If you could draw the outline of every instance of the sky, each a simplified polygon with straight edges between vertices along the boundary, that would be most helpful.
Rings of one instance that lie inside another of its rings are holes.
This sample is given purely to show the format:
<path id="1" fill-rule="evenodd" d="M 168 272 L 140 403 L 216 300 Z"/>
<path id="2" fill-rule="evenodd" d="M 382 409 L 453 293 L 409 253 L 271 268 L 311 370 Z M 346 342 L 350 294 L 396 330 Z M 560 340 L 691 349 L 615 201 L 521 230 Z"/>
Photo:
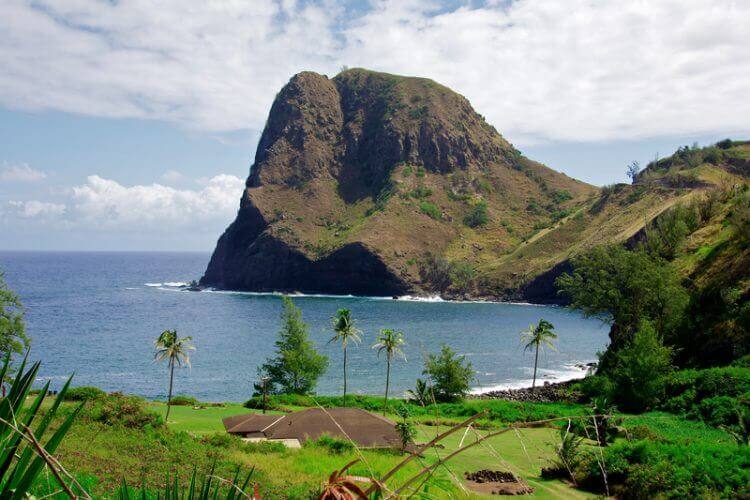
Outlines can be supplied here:
<path id="1" fill-rule="evenodd" d="M 0 1 L 0 185 L 0 250 L 211 250 L 222 231 L 233 219 L 274 94 L 297 72 L 309 69 L 332 77 L 346 66 L 431 78 L 466 96 L 480 114 L 527 156 L 594 185 L 625 181 L 625 166 L 635 159 L 645 164 L 656 155 L 666 156 L 683 144 L 710 144 L 727 137 L 750 139 L 750 29 L 750 2 L 739 0 L 635 0 L 624 2 L 586 0 L 450 1 L 378 0 L 349 2 L 321 1 L 75 0 Z"/>

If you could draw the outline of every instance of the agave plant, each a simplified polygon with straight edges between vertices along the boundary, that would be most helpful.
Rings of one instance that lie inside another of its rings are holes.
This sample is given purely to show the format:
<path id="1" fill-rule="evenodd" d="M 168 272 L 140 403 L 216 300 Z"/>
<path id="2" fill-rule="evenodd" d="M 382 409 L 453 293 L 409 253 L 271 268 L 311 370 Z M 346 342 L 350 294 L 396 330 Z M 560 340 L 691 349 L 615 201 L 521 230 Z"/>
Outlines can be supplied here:
<path id="1" fill-rule="evenodd" d="M 255 499 L 260 499 L 257 483 L 252 485 L 252 493 L 247 492 L 254 469 L 249 472 L 244 481 L 240 482 L 240 469 L 238 468 L 233 479 L 229 481 L 220 478 L 215 475 L 215 462 L 209 472 L 202 477 L 199 486 L 197 471 L 193 472 L 190 482 L 186 488 L 181 486 L 177 474 L 172 477 L 167 475 L 165 485 L 162 490 L 156 493 L 156 499 L 161 500 L 216 500 L 220 498 L 226 500 L 237 500 L 246 498 Z M 139 489 L 130 488 L 124 478 L 115 498 L 121 500 L 144 500 L 149 497 L 153 499 L 153 491 L 150 495 L 144 480 Z"/>
<path id="2" fill-rule="evenodd" d="M 30 492 L 38 476 L 45 468 L 51 472 L 63 492 L 70 497 L 91 498 L 80 485 L 60 464 L 52 455 L 65 437 L 81 408 L 82 404 L 69 414 L 55 432 L 46 440 L 45 435 L 50 425 L 57 415 L 72 378 L 69 378 L 46 413 L 40 411 L 43 403 L 48 394 L 49 380 L 29 405 L 25 403 L 39 371 L 40 362 L 35 362 L 27 369 L 28 354 L 23 360 L 10 384 L 7 395 L 0 400 L 0 498 L 19 499 L 31 496 Z M 4 380 L 9 371 L 11 355 L 7 355 L 0 371 L 0 380 Z"/>
<path id="3" fill-rule="evenodd" d="M 369 497 L 365 493 L 355 482 L 355 478 L 345 473 L 350 467 L 359 462 L 359 458 L 350 462 L 339 470 L 334 470 L 329 477 L 327 482 L 323 484 L 322 492 L 318 498 L 320 500 L 365 500 Z"/>

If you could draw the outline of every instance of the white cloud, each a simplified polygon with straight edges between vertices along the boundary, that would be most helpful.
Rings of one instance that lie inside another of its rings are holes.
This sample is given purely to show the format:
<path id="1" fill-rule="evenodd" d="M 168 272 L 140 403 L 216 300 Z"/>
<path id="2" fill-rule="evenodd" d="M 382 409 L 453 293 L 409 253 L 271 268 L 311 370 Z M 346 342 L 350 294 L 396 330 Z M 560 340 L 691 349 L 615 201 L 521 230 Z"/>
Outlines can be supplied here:
<path id="1" fill-rule="evenodd" d="M 718 134 L 728 131 L 747 131 L 750 102 L 745 95 L 750 85 L 750 29 L 750 3 L 727 0 L 657 0 L 646 2 L 601 2 L 592 0 L 489 2 L 480 9 L 466 6 L 442 8 L 436 3 L 407 0 L 374 0 L 372 10 L 355 14 L 327 0 L 317 2 L 187 2 L 183 0 L 102 2 L 94 0 L 71 0 L 67 2 L 7 0 L 0 5 L 0 31 L 5 35 L 0 48 L 0 104 L 27 109 L 51 109 L 109 117 L 131 117 L 165 120 L 191 128 L 216 131 L 262 128 L 274 95 L 292 74 L 307 68 L 332 75 L 343 64 L 429 77 L 460 91 L 504 134 L 519 144 L 553 140 L 595 140 L 632 139 L 673 134 Z"/>
<path id="2" fill-rule="evenodd" d="M 113 180 L 94 175 L 89 176 L 84 184 L 72 188 L 64 204 L 60 204 L 37 201 L 9 201 L 9 215 L 25 218 L 48 218 L 56 215 L 58 222 L 70 228 L 81 228 L 89 230 L 112 230 L 136 232 L 185 230 L 216 231 L 216 226 L 225 225 L 235 215 L 245 181 L 232 175 L 221 174 L 211 178 L 200 190 L 181 190 L 159 184 L 125 186 Z"/>
<path id="3" fill-rule="evenodd" d="M 7 203 L 8 213 L 22 219 L 41 218 L 53 218 L 64 215 L 66 209 L 65 205 L 61 204 L 32 200 L 30 201 L 10 201 Z"/>
<path id="4" fill-rule="evenodd" d="M 0 170 L 0 181 L 32 182 L 42 180 L 47 177 L 47 173 L 33 169 L 28 164 L 14 165 L 10 165 L 4 164 Z"/>

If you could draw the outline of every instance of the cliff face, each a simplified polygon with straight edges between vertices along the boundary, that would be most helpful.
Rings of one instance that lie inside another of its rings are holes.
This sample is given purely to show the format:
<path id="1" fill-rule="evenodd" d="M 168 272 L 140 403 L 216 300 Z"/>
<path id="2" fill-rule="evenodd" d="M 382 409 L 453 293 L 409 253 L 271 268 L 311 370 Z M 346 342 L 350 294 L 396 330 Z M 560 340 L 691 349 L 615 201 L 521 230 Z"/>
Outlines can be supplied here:
<path id="1" fill-rule="evenodd" d="M 235 219 L 219 240 L 201 284 L 225 289 L 390 295 L 444 290 L 426 270 L 445 261 L 452 272 L 451 262 L 468 261 L 477 269 L 498 255 L 506 254 L 521 243 L 524 235 L 549 222 L 554 210 L 569 210 L 583 203 L 596 189 L 525 158 L 476 113 L 465 98 L 430 80 L 397 76 L 355 69 L 344 72 L 332 79 L 308 71 L 295 76 L 275 97 Z M 460 289 L 448 284 L 455 293 L 496 294 L 505 284 L 484 283 L 473 270 Z M 486 215 L 476 224 L 469 218 L 479 211 Z"/>

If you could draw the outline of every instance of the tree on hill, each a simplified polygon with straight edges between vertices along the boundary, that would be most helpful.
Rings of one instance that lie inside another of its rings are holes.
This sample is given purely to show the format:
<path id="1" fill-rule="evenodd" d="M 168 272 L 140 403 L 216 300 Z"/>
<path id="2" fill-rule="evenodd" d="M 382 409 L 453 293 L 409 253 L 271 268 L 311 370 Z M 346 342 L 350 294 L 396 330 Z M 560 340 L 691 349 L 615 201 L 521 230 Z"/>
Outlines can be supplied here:
<path id="1" fill-rule="evenodd" d="M 432 383 L 435 399 L 439 402 L 453 402 L 461 399 L 469 393 L 470 384 L 474 377 L 474 371 L 470 362 L 465 361 L 465 356 L 458 356 L 448 345 L 442 344 L 440 354 L 430 354 L 425 363 L 423 374 L 428 376 Z"/>
<path id="2" fill-rule="evenodd" d="M 341 343 L 343 351 L 343 406 L 346 407 L 347 381 L 347 347 L 349 342 L 359 343 L 361 340 L 360 334 L 362 332 L 356 329 L 354 320 L 351 316 L 351 311 L 347 309 L 339 309 L 336 316 L 333 319 L 333 327 L 335 334 L 328 342 L 337 342 Z"/>
<path id="3" fill-rule="evenodd" d="M 190 366 L 189 351 L 196 349 L 191 343 L 192 337 L 178 337 L 176 330 L 166 330 L 161 333 L 156 342 L 155 351 L 155 361 L 168 361 L 169 373 L 170 371 L 167 407 L 165 422 L 168 422 L 171 407 L 173 387 L 174 367 L 184 365 Z"/>
<path id="4" fill-rule="evenodd" d="M 401 356 L 405 361 L 406 357 L 401 348 L 405 343 L 402 332 L 389 329 L 382 329 L 378 338 L 378 342 L 371 347 L 377 350 L 378 357 L 381 352 L 385 352 L 387 365 L 385 393 L 384 408 L 384 414 L 387 408 L 391 363 L 393 356 Z"/>
<path id="5" fill-rule="evenodd" d="M 631 180 L 634 184 L 638 174 L 641 170 L 640 162 L 634 161 L 628 165 L 627 170 L 627 175 Z"/>
<path id="6" fill-rule="evenodd" d="M 535 387 L 538 362 L 538 357 L 540 349 L 546 346 L 554 350 L 553 340 L 558 337 L 554 332 L 554 325 L 548 321 L 540 319 L 537 325 L 530 325 L 529 329 L 521 333 L 524 344 L 524 351 L 534 348 L 535 354 L 532 387 L 532 391 Z"/>
<path id="7" fill-rule="evenodd" d="M 674 350 L 664 345 L 658 333 L 650 322 L 643 320 L 633 337 L 616 355 L 613 368 L 610 377 L 614 383 L 615 390 L 614 395 L 619 407 L 626 411 L 644 411 L 659 401 L 664 394 L 665 382 L 665 377 L 673 368 L 671 362 Z"/>
<path id="8" fill-rule="evenodd" d="M 308 326 L 302 319 L 301 312 L 288 297 L 284 297 L 281 317 L 283 324 L 275 344 L 276 349 L 275 357 L 269 358 L 260 371 L 269 377 L 269 392 L 276 392 L 300 394 L 308 394 L 314 389 L 318 379 L 325 371 L 328 365 L 328 358 L 318 353 L 309 339 Z"/>
<path id="9" fill-rule="evenodd" d="M 570 299 L 572 307 L 581 310 L 587 317 L 597 317 L 612 324 L 610 349 L 602 360 L 601 369 L 605 368 L 609 362 L 609 355 L 631 340 L 642 320 L 650 320 L 657 331 L 669 339 L 683 323 L 684 315 L 689 299 L 688 293 L 681 285 L 677 275 L 669 263 L 640 251 L 630 251 L 619 246 L 597 247 L 587 253 L 572 259 L 572 272 L 561 275 L 556 281 L 559 291 Z"/>

